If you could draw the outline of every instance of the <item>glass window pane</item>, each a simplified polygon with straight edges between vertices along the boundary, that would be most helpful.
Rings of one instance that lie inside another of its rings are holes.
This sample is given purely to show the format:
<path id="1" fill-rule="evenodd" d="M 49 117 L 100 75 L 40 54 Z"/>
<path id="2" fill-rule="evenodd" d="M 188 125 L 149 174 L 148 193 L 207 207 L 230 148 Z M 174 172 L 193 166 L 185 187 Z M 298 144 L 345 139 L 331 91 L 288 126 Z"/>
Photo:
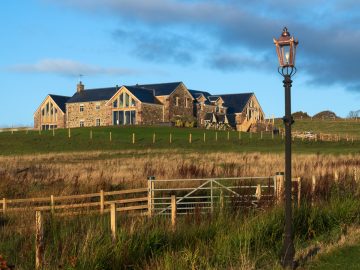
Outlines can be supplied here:
<path id="1" fill-rule="evenodd" d="M 124 101 L 124 96 L 123 98 L 124 93 L 122 93 L 122 95 L 121 93 L 119 97 L 120 101 L 120 106 L 118 107 L 123 107 Z"/>
<path id="2" fill-rule="evenodd" d="M 125 107 L 129 107 L 129 96 L 126 92 L 125 95 Z"/>
<path id="3" fill-rule="evenodd" d="M 135 99 L 131 98 L 131 106 L 134 107 L 136 106 L 136 102 Z"/>
<path id="4" fill-rule="evenodd" d="M 134 110 L 132 111 L 131 112 L 131 121 L 130 119 L 131 123 L 132 124 L 136 124 L 136 111 Z"/>
<path id="5" fill-rule="evenodd" d="M 125 123 L 126 125 L 130 124 L 130 111 L 125 111 Z"/>
<path id="6" fill-rule="evenodd" d="M 120 125 L 124 125 L 124 112 L 123 111 L 119 111 L 119 123 Z"/>

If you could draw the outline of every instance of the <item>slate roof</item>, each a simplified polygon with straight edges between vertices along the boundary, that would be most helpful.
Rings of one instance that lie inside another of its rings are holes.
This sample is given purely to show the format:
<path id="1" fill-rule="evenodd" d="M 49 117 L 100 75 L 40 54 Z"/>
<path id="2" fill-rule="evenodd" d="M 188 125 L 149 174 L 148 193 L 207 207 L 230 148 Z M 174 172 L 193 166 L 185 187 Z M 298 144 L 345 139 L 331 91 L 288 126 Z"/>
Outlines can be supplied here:
<path id="1" fill-rule="evenodd" d="M 109 100 L 117 91 L 120 87 L 111 87 L 109 88 L 88 89 L 86 89 L 80 92 L 76 92 L 66 103 L 90 102 L 93 101 Z"/>
<path id="2" fill-rule="evenodd" d="M 211 121 L 212 123 L 213 119 L 214 113 L 206 113 L 205 118 L 204 120 L 209 121 Z M 216 120 L 216 117 L 215 118 Z"/>
<path id="3" fill-rule="evenodd" d="M 211 96 L 211 94 L 207 92 L 198 90 L 194 90 L 188 89 L 191 94 L 193 97 L 194 98 L 196 99 L 197 98 L 202 94 L 206 97 L 204 98 L 209 98 L 207 97 Z"/>
<path id="4" fill-rule="evenodd" d="M 141 85 L 139 84 L 132 86 L 138 88 L 143 88 L 147 89 L 154 90 L 155 96 L 171 95 L 170 94 L 183 82 L 172 82 L 170 83 L 152 84 L 143 84 Z"/>
<path id="5" fill-rule="evenodd" d="M 236 117 L 235 114 L 228 114 L 226 115 L 228 120 L 228 121 L 230 125 L 235 127 L 236 123 L 235 118 Z"/>
<path id="6" fill-rule="evenodd" d="M 217 117 L 217 121 L 223 123 L 225 123 L 226 118 L 224 114 L 221 114 L 216 116 Z"/>
<path id="7" fill-rule="evenodd" d="M 214 102 L 218 99 L 219 99 L 219 96 L 209 96 L 207 97 L 209 101 Z"/>
<path id="8" fill-rule="evenodd" d="M 59 107 L 64 113 L 66 112 L 66 108 L 65 103 L 71 98 L 67 96 L 63 96 L 50 94 L 49 95 Z"/>
<path id="9" fill-rule="evenodd" d="M 142 102 L 149 103 L 155 103 L 154 92 L 155 91 L 143 88 L 131 86 L 125 86 L 130 92 Z"/>
<path id="10" fill-rule="evenodd" d="M 233 94 L 219 95 L 224 101 L 224 102 L 223 106 L 228 107 L 227 112 L 229 114 L 238 113 L 242 112 L 246 104 L 250 98 L 254 93 L 244 93 L 240 94 Z"/>

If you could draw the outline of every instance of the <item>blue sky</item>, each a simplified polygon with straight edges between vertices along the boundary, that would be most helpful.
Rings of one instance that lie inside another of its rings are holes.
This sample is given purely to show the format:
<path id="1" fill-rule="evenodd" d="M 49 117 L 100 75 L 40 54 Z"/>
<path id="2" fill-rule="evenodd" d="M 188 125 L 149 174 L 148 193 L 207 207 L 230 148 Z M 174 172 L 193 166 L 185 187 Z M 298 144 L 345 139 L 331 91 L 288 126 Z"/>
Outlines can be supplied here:
<path id="1" fill-rule="evenodd" d="M 298 73 L 294 78 L 292 97 L 292 111 L 301 110 L 313 114 L 323 110 L 332 110 L 344 117 L 352 110 L 360 110 L 360 5 L 357 0 L 305 0 L 301 1 L 267 0 L 109 0 L 13 0 L 1 2 L 0 15 L 1 28 L 0 81 L 1 98 L 0 103 L 0 126 L 32 125 L 34 112 L 43 99 L 50 93 L 70 96 L 74 93 L 80 74 L 84 75 L 82 80 L 87 88 L 107 87 L 125 84 L 183 81 L 190 89 L 206 90 L 214 94 L 244 92 L 255 92 L 267 116 L 282 116 L 284 109 L 282 79 L 277 72 L 277 60 L 272 38 L 280 35 L 283 26 L 287 26 L 291 34 L 299 39 L 297 58 Z"/>

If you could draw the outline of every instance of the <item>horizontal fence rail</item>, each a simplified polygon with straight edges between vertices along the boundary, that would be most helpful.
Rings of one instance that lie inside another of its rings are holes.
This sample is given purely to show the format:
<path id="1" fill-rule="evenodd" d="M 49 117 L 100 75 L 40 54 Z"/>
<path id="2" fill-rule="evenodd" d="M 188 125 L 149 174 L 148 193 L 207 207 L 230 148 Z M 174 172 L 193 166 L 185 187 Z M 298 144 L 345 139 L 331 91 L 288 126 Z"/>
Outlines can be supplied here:
<path id="1" fill-rule="evenodd" d="M 4 213 L 20 211 L 50 211 L 54 212 L 80 209 L 83 210 L 103 213 L 109 211 L 110 205 L 114 203 L 118 206 L 117 210 L 121 212 L 127 211 L 144 210 L 146 211 L 148 203 L 147 188 L 140 188 L 136 189 L 122 190 L 105 192 L 102 190 L 97 193 L 81 194 L 77 195 L 55 196 L 52 195 L 47 197 L 22 199 L 9 199 L 3 198 L 0 202 L 1 207 L 0 212 Z"/>

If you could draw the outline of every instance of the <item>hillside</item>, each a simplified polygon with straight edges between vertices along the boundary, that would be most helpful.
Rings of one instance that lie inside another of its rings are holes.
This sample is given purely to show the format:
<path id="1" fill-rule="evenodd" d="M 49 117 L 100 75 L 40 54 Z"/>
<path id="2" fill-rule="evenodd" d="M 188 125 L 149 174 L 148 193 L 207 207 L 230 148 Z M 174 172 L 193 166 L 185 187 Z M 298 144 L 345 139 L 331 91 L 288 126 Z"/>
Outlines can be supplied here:
<path id="1" fill-rule="evenodd" d="M 292 113 L 293 118 L 296 119 L 305 119 L 310 118 L 310 117 L 307 112 L 297 111 L 299 112 Z"/>
<path id="2" fill-rule="evenodd" d="M 318 119 L 336 119 L 341 118 L 337 116 L 334 112 L 330 111 L 326 110 L 328 111 L 323 111 L 318 113 L 313 116 L 313 118 Z"/>

